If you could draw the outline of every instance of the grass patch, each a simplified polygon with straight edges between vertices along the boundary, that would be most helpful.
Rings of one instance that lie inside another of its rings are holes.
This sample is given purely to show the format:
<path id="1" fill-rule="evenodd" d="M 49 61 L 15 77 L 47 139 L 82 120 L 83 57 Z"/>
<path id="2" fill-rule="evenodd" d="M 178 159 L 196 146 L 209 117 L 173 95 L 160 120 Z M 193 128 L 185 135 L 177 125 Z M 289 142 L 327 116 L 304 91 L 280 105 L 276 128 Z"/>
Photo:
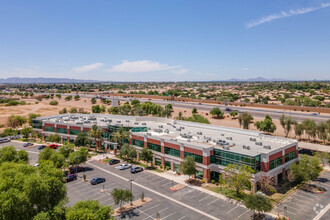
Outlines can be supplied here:
<path id="1" fill-rule="evenodd" d="M 204 116 L 193 114 L 195 115 L 191 115 L 193 116 L 187 118 L 183 118 L 183 120 L 188 121 L 200 123 L 210 124 L 209 120 L 208 119 L 203 117 Z"/>
<path id="2" fill-rule="evenodd" d="M 237 195 L 235 190 L 227 187 L 219 187 L 205 186 L 204 188 L 208 190 L 212 191 L 216 193 L 219 193 L 227 197 L 240 201 L 244 201 L 246 194 L 242 191 L 240 191 L 238 195 Z"/>
<path id="3" fill-rule="evenodd" d="M 20 139 L 16 139 L 16 140 L 24 142 L 36 143 L 36 140 L 32 139 L 18 138 Z"/>
<path id="4" fill-rule="evenodd" d="M 106 158 L 108 159 L 103 159 L 102 161 L 107 163 L 112 159 L 110 158 Z"/>

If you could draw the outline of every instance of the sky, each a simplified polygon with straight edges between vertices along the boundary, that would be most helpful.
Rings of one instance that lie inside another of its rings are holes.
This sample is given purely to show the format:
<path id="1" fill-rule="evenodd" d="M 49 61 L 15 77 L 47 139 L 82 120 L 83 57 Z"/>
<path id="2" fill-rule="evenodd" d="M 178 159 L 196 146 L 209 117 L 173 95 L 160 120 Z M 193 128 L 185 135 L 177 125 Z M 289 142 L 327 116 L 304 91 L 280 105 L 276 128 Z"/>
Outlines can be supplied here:
<path id="1" fill-rule="evenodd" d="M 276 78 L 292 80 L 330 80 L 330 0 L 226 0 L 103 0 L 58 0 L 54 1 L 36 0 L 0 0 L 0 78 L 19 77 L 45 77 L 68 78 L 110 81 L 198 81 L 227 80 L 233 78 L 243 79 L 261 77 L 269 79 Z"/>

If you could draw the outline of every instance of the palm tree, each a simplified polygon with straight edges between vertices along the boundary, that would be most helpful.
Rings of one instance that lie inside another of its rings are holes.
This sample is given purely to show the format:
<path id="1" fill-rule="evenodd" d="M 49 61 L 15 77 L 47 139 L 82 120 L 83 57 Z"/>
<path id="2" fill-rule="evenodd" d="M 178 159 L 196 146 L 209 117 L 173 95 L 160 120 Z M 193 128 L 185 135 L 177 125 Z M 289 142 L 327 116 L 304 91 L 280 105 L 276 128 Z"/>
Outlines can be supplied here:
<path id="1" fill-rule="evenodd" d="M 94 124 L 91 129 L 90 131 L 90 135 L 92 139 L 93 138 L 96 145 L 95 151 L 96 150 L 97 152 L 98 148 L 97 142 L 99 141 L 103 141 L 103 133 L 102 129 L 101 129 L 96 125 Z"/>
<path id="2" fill-rule="evenodd" d="M 117 132 L 112 133 L 112 137 L 111 140 L 119 144 L 119 148 L 122 144 L 123 140 L 128 140 L 130 139 L 130 135 L 129 131 L 127 131 L 122 127 L 120 127 Z"/>

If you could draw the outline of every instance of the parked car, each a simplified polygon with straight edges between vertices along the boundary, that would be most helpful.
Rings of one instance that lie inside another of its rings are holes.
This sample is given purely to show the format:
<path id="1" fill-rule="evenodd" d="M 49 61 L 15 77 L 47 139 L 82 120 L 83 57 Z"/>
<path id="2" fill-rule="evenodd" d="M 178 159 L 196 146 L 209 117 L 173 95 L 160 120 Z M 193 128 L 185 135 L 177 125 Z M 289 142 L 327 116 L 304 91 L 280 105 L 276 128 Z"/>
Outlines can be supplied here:
<path id="1" fill-rule="evenodd" d="M 94 178 L 90 181 L 92 185 L 95 185 L 106 181 L 105 178 L 95 177 L 97 178 Z"/>
<path id="2" fill-rule="evenodd" d="M 37 163 L 33 166 L 38 167 L 39 167 L 39 163 Z"/>
<path id="3" fill-rule="evenodd" d="M 55 144 L 51 144 L 46 147 L 49 147 L 53 149 L 57 149 L 58 147 L 59 146 Z"/>
<path id="4" fill-rule="evenodd" d="M 121 160 L 116 159 L 112 159 L 109 161 L 109 165 L 113 165 L 121 162 L 119 161 Z"/>
<path id="5" fill-rule="evenodd" d="M 71 182 L 69 181 L 77 180 L 77 175 L 73 174 L 68 174 L 70 175 L 66 176 L 65 180 L 67 181 L 65 182 Z"/>
<path id="6" fill-rule="evenodd" d="M 132 167 L 132 165 L 130 164 L 122 164 L 116 167 L 116 168 L 120 170 L 124 170 Z"/>
<path id="7" fill-rule="evenodd" d="M 318 115 L 318 113 L 312 113 L 312 115 Z"/>
<path id="8" fill-rule="evenodd" d="M 12 140 L 9 138 L 4 138 L 2 139 L 3 143 L 10 142 Z"/>
<path id="9" fill-rule="evenodd" d="M 76 166 L 78 167 L 74 167 L 70 168 L 70 174 L 78 173 L 81 172 L 85 171 L 85 168 L 84 167 Z"/>
<path id="10" fill-rule="evenodd" d="M 33 143 L 26 142 L 28 143 L 24 143 L 23 146 L 24 147 L 33 146 Z"/>
<path id="11" fill-rule="evenodd" d="M 144 170 L 142 167 L 132 167 L 130 170 L 131 173 L 136 173 L 140 172 Z"/>
<path id="12" fill-rule="evenodd" d="M 41 150 L 45 148 L 47 146 L 45 145 L 39 145 L 38 148 L 38 150 Z"/>

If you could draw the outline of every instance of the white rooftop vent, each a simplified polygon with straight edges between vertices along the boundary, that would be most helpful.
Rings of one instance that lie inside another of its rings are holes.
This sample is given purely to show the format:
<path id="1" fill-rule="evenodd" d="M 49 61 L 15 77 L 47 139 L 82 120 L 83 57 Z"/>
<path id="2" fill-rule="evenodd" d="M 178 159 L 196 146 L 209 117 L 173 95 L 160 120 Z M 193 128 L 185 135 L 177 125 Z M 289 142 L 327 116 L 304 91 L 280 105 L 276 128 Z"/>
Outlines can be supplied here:
<path id="1" fill-rule="evenodd" d="M 138 125 L 138 122 L 134 122 L 135 125 Z"/>
<path id="2" fill-rule="evenodd" d="M 177 128 L 176 131 L 181 131 L 181 129 L 179 128 Z"/>
<path id="3" fill-rule="evenodd" d="M 227 140 L 232 140 L 232 137 L 226 137 Z"/>
<path id="4" fill-rule="evenodd" d="M 142 123 L 142 125 L 146 125 L 146 123 Z"/>
<path id="5" fill-rule="evenodd" d="M 130 122 L 130 120 L 126 120 L 126 122 Z"/>
<path id="6" fill-rule="evenodd" d="M 197 132 L 197 135 L 202 135 L 202 132 Z"/>
<path id="7" fill-rule="evenodd" d="M 160 125 L 157 127 L 162 128 L 163 128 L 163 125 Z"/>
<path id="8" fill-rule="evenodd" d="M 245 149 L 250 150 L 250 146 L 244 145 L 243 144 L 243 149 Z"/>
<path id="9" fill-rule="evenodd" d="M 173 141 L 177 141 L 177 139 L 175 138 L 170 139 Z"/>
<path id="10" fill-rule="evenodd" d="M 187 139 L 187 142 L 191 142 L 191 139 Z"/>
<path id="11" fill-rule="evenodd" d="M 152 136 L 152 134 L 151 133 L 147 133 L 147 135 Z"/>
<path id="12" fill-rule="evenodd" d="M 256 138 L 250 138 L 250 141 L 256 141 Z"/>
<path id="13" fill-rule="evenodd" d="M 228 150 L 230 150 L 230 147 L 228 146 L 223 146 L 223 149 Z"/>
<path id="14" fill-rule="evenodd" d="M 255 142 L 256 145 L 262 146 L 262 142 Z"/>
<path id="15" fill-rule="evenodd" d="M 263 148 L 267 149 L 271 149 L 271 146 L 269 145 L 264 145 Z"/>

